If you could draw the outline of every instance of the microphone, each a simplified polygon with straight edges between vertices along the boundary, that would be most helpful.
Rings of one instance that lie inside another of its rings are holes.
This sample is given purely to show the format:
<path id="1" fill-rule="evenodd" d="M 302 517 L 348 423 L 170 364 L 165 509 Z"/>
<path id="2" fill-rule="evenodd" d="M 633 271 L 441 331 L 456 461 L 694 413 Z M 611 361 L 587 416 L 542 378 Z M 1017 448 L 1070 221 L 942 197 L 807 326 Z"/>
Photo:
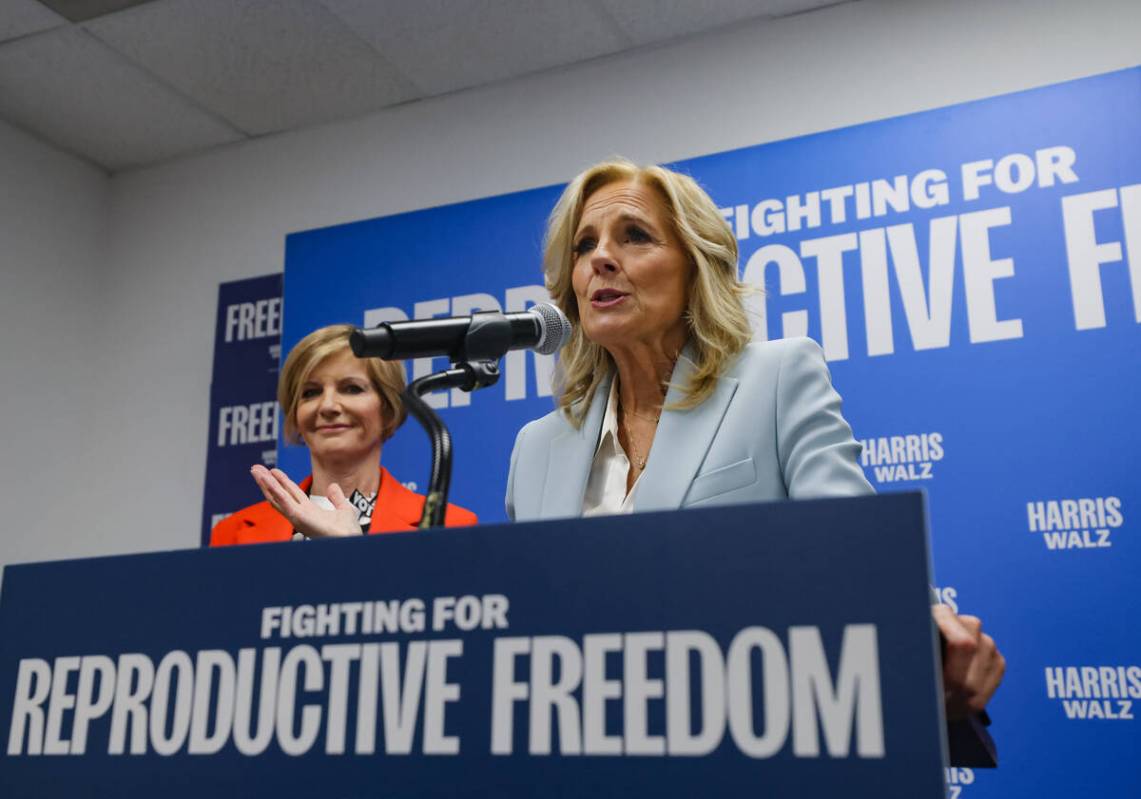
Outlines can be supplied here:
<path id="1" fill-rule="evenodd" d="M 552 354 L 562 347 L 570 337 L 571 325 L 561 310 L 549 303 L 539 303 L 525 311 L 505 314 L 498 311 L 482 312 L 464 316 L 382 323 L 371 329 L 356 329 L 350 335 L 350 346 L 357 357 L 376 357 L 387 360 L 397 360 L 412 357 L 450 356 L 454 361 L 498 359 L 509 350 L 532 349 L 541 354 Z"/>

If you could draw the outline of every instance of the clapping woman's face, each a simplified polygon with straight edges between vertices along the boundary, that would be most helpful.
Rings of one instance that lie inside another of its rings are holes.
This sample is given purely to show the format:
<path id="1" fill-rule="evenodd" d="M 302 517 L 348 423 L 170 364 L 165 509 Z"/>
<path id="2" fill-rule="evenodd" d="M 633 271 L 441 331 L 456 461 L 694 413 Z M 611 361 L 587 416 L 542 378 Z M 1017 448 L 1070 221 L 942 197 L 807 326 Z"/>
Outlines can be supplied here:
<path id="1" fill-rule="evenodd" d="M 362 360 L 358 359 L 347 349 L 329 356 L 319 363 L 300 387 L 300 394 L 296 409 L 296 427 L 313 457 L 324 460 L 350 461 L 379 455 L 383 430 L 383 401 L 372 384 Z"/>
<path id="2" fill-rule="evenodd" d="M 676 353 L 684 343 L 688 331 L 683 318 L 688 302 L 688 289 L 693 267 L 676 234 L 665 205 L 654 188 L 628 181 L 605 185 L 586 198 L 572 244 L 573 271 L 572 282 L 585 337 L 609 350 L 638 342 Z"/>

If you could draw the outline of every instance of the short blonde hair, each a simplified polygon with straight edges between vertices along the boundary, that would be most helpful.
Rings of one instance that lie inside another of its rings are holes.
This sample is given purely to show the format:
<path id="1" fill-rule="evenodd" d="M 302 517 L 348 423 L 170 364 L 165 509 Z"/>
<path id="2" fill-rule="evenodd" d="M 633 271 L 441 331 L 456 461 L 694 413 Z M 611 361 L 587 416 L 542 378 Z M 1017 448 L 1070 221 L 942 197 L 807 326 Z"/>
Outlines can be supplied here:
<path id="1" fill-rule="evenodd" d="M 662 200 L 676 234 L 694 267 L 685 317 L 695 358 L 695 369 L 687 385 L 682 387 L 685 397 L 673 407 L 688 408 L 701 404 L 713 391 L 718 379 L 751 339 L 752 334 L 742 299 L 754 291 L 738 280 L 738 250 L 736 238 L 714 202 L 693 178 L 655 165 L 640 166 L 620 157 L 591 166 L 571 181 L 550 214 L 544 241 L 544 271 L 547 291 L 572 323 L 572 336 L 560 356 L 557 392 L 558 406 L 576 428 L 582 425 L 597 387 L 615 367 L 608 352 L 586 338 L 579 320 L 577 301 L 572 283 L 574 238 L 586 199 L 604 186 L 625 180 L 653 188 Z"/>
<path id="2" fill-rule="evenodd" d="M 278 402 L 283 411 L 285 440 L 291 443 L 301 443 L 295 420 L 297 407 L 300 401 L 300 389 L 320 363 L 329 357 L 350 349 L 349 338 L 354 329 L 352 325 L 338 324 L 320 328 L 303 337 L 291 350 L 281 368 L 277 391 Z M 382 400 L 382 442 L 389 440 L 408 415 L 401 396 L 405 386 L 404 368 L 401 363 L 372 358 L 362 359 L 370 381 Z"/>

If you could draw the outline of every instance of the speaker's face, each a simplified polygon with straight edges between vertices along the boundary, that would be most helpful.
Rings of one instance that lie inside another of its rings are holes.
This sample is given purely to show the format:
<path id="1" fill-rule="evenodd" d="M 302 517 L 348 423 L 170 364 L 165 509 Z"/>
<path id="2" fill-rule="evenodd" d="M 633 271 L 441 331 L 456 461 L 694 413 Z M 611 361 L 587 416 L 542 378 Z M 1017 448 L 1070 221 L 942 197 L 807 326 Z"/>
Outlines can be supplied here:
<path id="1" fill-rule="evenodd" d="M 586 337 L 610 351 L 643 346 L 675 355 L 684 344 L 687 330 L 683 316 L 687 308 L 692 265 L 673 228 L 670 215 L 654 188 L 627 181 L 605 185 L 586 199 L 573 242 L 573 282 L 581 325 Z"/>

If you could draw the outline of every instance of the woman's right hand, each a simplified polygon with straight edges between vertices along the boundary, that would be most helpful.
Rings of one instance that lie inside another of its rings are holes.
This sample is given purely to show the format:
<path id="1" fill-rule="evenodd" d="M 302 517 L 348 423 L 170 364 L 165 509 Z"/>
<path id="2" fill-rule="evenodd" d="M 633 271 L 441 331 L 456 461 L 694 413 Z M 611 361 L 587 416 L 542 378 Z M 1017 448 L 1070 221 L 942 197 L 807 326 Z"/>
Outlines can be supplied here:
<path id="1" fill-rule="evenodd" d="M 316 505 L 307 494 L 280 469 L 268 469 L 261 465 L 253 465 L 251 473 L 268 502 L 291 523 L 294 529 L 311 538 L 342 537 L 362 534 L 357 510 L 348 500 L 337 484 L 330 484 L 327 497 L 333 505 L 332 511 Z"/>

